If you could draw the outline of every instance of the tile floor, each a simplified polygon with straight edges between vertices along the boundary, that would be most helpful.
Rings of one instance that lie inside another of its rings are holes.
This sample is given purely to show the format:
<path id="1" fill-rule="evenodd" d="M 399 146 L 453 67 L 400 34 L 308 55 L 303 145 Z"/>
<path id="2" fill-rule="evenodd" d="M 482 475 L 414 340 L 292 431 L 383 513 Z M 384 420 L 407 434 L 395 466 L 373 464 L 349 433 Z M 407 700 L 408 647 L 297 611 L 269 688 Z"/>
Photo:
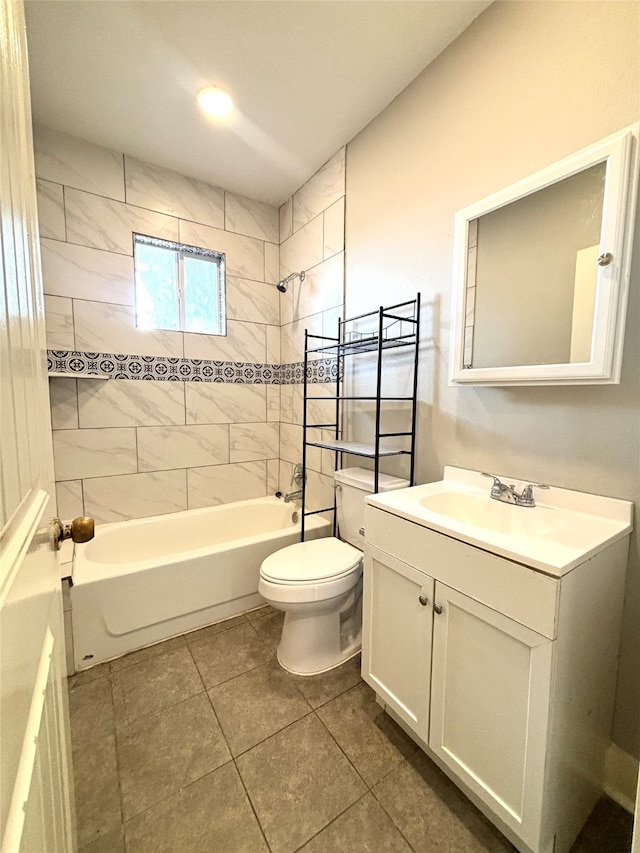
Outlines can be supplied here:
<path id="1" fill-rule="evenodd" d="M 278 667 L 275 656 L 283 614 L 264 608 L 132 654 L 72 677 L 69 681 L 78 838 L 80 853 L 289 853 L 359 853 L 472 853 L 514 851 L 511 846 L 376 704 L 373 692 L 359 677 L 359 658 L 324 676 L 303 679 L 291 676 Z M 574 853 L 629 853 L 632 818 L 610 801 L 602 799 L 574 848 Z"/>

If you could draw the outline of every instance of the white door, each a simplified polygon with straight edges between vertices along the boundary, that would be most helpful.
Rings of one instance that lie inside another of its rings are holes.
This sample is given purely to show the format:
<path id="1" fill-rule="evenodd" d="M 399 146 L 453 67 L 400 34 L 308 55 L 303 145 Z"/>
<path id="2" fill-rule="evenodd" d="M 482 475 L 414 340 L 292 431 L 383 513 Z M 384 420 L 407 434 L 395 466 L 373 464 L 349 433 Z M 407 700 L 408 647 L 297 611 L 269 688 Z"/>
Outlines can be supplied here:
<path id="1" fill-rule="evenodd" d="M 435 605 L 430 735 L 429 744 L 437 756 L 509 826 L 534 849 L 539 835 L 548 722 L 553 642 L 530 629 L 437 581 L 435 588 Z"/>
<path id="2" fill-rule="evenodd" d="M 424 741 L 428 740 L 431 660 L 431 643 L 433 619 L 433 579 L 405 563 L 372 547 L 367 547 L 365 552 L 363 590 L 363 631 L 362 676 L 396 714 Z"/>
<path id="3" fill-rule="evenodd" d="M 31 124 L 23 9 L 20 0 L 0 0 L 0 229 L 3 283 L 0 292 L 0 833 L 1 853 L 67 853 L 75 849 L 70 793 L 68 719 L 64 678 L 64 648 L 60 580 L 50 532 L 50 518 L 54 516 L 52 451 L 44 369 L 44 329 L 39 260 Z"/>

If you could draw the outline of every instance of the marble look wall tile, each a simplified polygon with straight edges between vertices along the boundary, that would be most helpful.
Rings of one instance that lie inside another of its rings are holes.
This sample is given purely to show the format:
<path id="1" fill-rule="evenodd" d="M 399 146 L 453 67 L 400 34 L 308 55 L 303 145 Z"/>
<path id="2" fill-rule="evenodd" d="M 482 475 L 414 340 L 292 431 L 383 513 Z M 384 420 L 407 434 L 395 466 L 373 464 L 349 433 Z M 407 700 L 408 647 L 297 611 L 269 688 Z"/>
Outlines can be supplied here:
<path id="1" fill-rule="evenodd" d="M 280 330 L 279 326 L 270 326 L 266 326 L 266 347 L 267 353 L 266 358 L 268 363 L 275 364 L 280 363 Z"/>
<path id="2" fill-rule="evenodd" d="M 344 250 L 345 217 L 344 214 L 344 196 L 324 211 L 324 259 L 328 258 Z"/>
<path id="3" fill-rule="evenodd" d="M 131 307 L 79 300 L 74 300 L 74 317 L 76 337 L 76 348 L 81 351 L 94 352 L 110 352 L 140 355 L 162 355 L 168 357 L 181 357 L 183 353 L 183 333 L 173 331 L 141 329 L 135 326 L 135 309 Z M 55 347 L 59 349 L 73 349 L 73 347 Z"/>
<path id="4" fill-rule="evenodd" d="M 34 147 L 36 176 L 75 188 L 119 200 L 124 202 L 124 172 L 122 155 L 73 136 L 42 126 L 36 126 L 34 133 Z"/>
<path id="5" fill-rule="evenodd" d="M 259 281 L 263 281 L 264 271 L 264 242 L 253 238 L 231 233 L 191 222 L 180 220 L 180 241 L 186 244 L 225 253 L 226 274 L 231 276 Z"/>
<path id="6" fill-rule="evenodd" d="M 267 407 L 266 400 L 268 385 L 247 385 L 236 383 L 210 382 L 186 382 L 185 387 L 187 406 L 187 424 L 252 423 L 265 420 Z"/>
<path id="7" fill-rule="evenodd" d="M 293 229 L 294 233 L 313 218 L 329 207 L 339 198 L 345 194 L 345 151 L 343 147 L 295 193 L 293 199 Z"/>
<path id="8" fill-rule="evenodd" d="M 304 337 L 305 327 L 311 333 L 320 335 L 322 332 L 322 314 L 321 313 L 295 320 L 281 327 L 281 361 L 283 364 L 302 361 L 304 352 Z"/>
<path id="9" fill-rule="evenodd" d="M 123 305 L 134 305 L 134 273 L 132 257 L 54 240 L 41 239 L 41 250 L 44 294 L 64 296 Z"/>
<path id="10" fill-rule="evenodd" d="M 293 417 L 292 413 L 293 405 L 293 398 L 294 384 L 280 385 L 280 399 L 281 403 L 280 408 L 280 419 L 284 422 L 293 423 Z"/>
<path id="11" fill-rule="evenodd" d="M 241 462 L 273 458 L 279 456 L 279 423 L 254 423 L 252 424 L 231 424 L 229 428 L 230 450 L 230 462 Z"/>
<path id="12" fill-rule="evenodd" d="M 106 428 L 100 429 L 53 430 L 54 459 L 56 480 L 65 480 L 133 473 L 137 471 L 135 428 Z"/>
<path id="13" fill-rule="evenodd" d="M 302 457 L 302 427 L 297 425 L 282 423 L 280 431 L 280 458 L 294 464 L 301 461 Z"/>
<path id="14" fill-rule="evenodd" d="M 229 383 L 211 383 L 189 382 L 185 384 L 186 402 L 186 415 L 188 424 L 236 423 L 264 421 L 266 417 L 266 408 L 267 390 L 273 386 Z"/>
<path id="15" fill-rule="evenodd" d="M 232 320 L 242 320 L 257 323 L 279 325 L 279 291 L 271 285 L 263 284 L 258 282 L 227 276 L 226 287 L 227 317 Z"/>
<path id="16" fill-rule="evenodd" d="M 70 481 L 57 482 L 55 486 L 56 492 L 57 513 L 59 518 L 64 522 L 85 514 L 84 510 L 82 480 L 68 480 Z"/>
<path id="17" fill-rule="evenodd" d="M 224 226 L 226 230 L 267 241 L 277 244 L 279 237 L 279 214 L 278 209 L 267 204 L 225 191 L 225 221 Z"/>
<path id="18" fill-rule="evenodd" d="M 333 308 L 325 309 L 322 313 L 322 334 L 329 337 L 337 337 L 338 331 L 338 320 L 344 317 L 344 306 L 341 304 Z"/>
<path id="19" fill-rule="evenodd" d="M 72 306 L 72 300 L 67 298 L 54 296 L 44 296 L 45 309 L 46 335 L 47 348 L 57 350 L 75 350 L 74 337 L 74 328 Z"/>
<path id="20" fill-rule="evenodd" d="M 255 323 L 246 323 L 242 321 L 227 320 L 227 335 L 219 336 L 184 333 L 184 357 L 189 358 L 196 358 L 229 361 L 239 361 L 254 362 L 262 364 L 266 362 L 266 327 Z"/>
<path id="21" fill-rule="evenodd" d="M 293 231 L 293 198 L 289 198 L 279 209 L 279 219 L 280 229 L 279 242 L 282 243 L 292 235 Z"/>
<path id="22" fill-rule="evenodd" d="M 308 270 L 323 260 L 323 218 L 321 214 L 296 232 L 280 246 L 280 269 L 281 277 L 284 277 L 295 271 Z"/>
<path id="23" fill-rule="evenodd" d="M 62 186 L 37 178 L 36 183 L 39 232 L 40 236 L 62 241 L 66 240 L 66 233 L 64 203 L 64 192 Z"/>
<path id="24" fill-rule="evenodd" d="M 264 247 L 265 259 L 265 264 L 264 281 L 268 283 L 277 284 L 279 280 L 279 245 L 265 241 Z"/>
<path id="25" fill-rule="evenodd" d="M 181 511 L 187 509 L 186 470 L 171 470 L 164 471 L 97 478 L 84 479 L 85 512 L 95 518 L 97 523 L 106 523 Z"/>
<path id="26" fill-rule="evenodd" d="M 160 167 L 125 156 L 126 182 L 126 200 L 130 204 L 219 228 L 224 228 L 224 190 Z"/>
<path id="27" fill-rule="evenodd" d="M 279 481 L 280 483 L 279 470 L 280 466 L 279 459 L 272 459 L 266 461 L 267 471 L 267 495 L 274 495 L 280 488 Z"/>
<path id="28" fill-rule="evenodd" d="M 67 229 L 67 240 L 73 243 L 127 255 L 133 255 L 133 232 L 144 234 L 177 242 L 179 238 L 178 219 L 169 216 L 77 190 L 66 188 L 65 193 L 65 206 Z"/>
<path id="29" fill-rule="evenodd" d="M 262 497 L 266 495 L 266 464 L 263 460 L 251 462 L 190 468 L 187 472 L 189 509 L 197 508 Z"/>
<path id="30" fill-rule="evenodd" d="M 271 422 L 280 421 L 280 385 L 266 385 L 266 417 L 267 421 Z"/>
<path id="31" fill-rule="evenodd" d="M 106 382 L 87 379 L 78 379 L 78 401 L 79 423 L 81 428 L 115 427 L 126 426 L 153 426 L 179 424 L 185 424 L 184 382 L 160 382 L 115 380 Z"/>
<path id="32" fill-rule="evenodd" d="M 178 468 L 198 467 L 213 464 L 229 463 L 229 429 L 227 425 L 188 425 L 183 426 L 143 427 L 137 429 L 138 443 L 138 466 L 140 472 Z"/>
<path id="33" fill-rule="evenodd" d="M 311 470 L 308 475 L 306 494 L 306 498 L 307 510 L 314 511 L 331 507 L 333 506 L 334 498 L 334 483 L 333 478 Z M 332 518 L 332 515 L 328 515 L 327 518 Z"/>
<path id="34" fill-rule="evenodd" d="M 78 429 L 78 414 L 76 380 L 68 378 L 57 378 L 51 377 L 49 381 L 49 391 L 52 425 L 52 429 Z"/>
<path id="35" fill-rule="evenodd" d="M 287 291 L 284 293 L 279 292 L 280 300 L 280 323 L 281 327 L 286 324 L 292 322 L 294 318 L 294 287 L 287 287 Z"/>
<path id="36" fill-rule="evenodd" d="M 342 308 L 344 289 L 344 255 L 340 253 L 312 268 L 307 274 L 302 284 L 297 283 L 294 295 L 294 319 L 303 318 L 331 308 Z M 330 334 L 337 335 L 337 324 Z"/>

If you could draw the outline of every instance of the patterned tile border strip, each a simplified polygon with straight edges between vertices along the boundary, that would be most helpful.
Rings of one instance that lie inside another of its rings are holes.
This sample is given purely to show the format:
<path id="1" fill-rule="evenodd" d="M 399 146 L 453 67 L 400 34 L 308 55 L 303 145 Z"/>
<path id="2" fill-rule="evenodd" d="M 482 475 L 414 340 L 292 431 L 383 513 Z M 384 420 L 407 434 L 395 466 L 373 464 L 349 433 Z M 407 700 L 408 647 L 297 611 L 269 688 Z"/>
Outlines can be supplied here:
<path id="1" fill-rule="evenodd" d="M 273 384 L 277 385 L 303 383 L 303 362 L 297 362 L 280 365 L 151 356 L 68 351 L 47 350 L 48 371 L 80 378 L 103 377 L 122 380 L 191 381 L 255 384 Z M 338 366 L 335 358 L 313 360 L 309 365 L 309 380 L 314 383 L 332 382 L 336 380 Z"/>

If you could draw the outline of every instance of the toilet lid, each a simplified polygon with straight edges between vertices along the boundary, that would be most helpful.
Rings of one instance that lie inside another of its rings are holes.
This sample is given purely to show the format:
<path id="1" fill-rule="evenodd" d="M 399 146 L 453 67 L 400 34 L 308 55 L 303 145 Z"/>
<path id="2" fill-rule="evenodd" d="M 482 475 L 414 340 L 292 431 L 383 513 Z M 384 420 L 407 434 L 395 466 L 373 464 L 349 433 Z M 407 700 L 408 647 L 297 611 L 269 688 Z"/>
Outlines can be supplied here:
<path id="1" fill-rule="evenodd" d="M 358 566 L 362 558 L 362 552 L 350 545 L 334 537 L 318 539 L 295 544 L 284 548 L 267 557 L 262 564 L 261 575 L 266 579 L 279 583 L 307 583 L 333 580 L 348 573 Z"/>

